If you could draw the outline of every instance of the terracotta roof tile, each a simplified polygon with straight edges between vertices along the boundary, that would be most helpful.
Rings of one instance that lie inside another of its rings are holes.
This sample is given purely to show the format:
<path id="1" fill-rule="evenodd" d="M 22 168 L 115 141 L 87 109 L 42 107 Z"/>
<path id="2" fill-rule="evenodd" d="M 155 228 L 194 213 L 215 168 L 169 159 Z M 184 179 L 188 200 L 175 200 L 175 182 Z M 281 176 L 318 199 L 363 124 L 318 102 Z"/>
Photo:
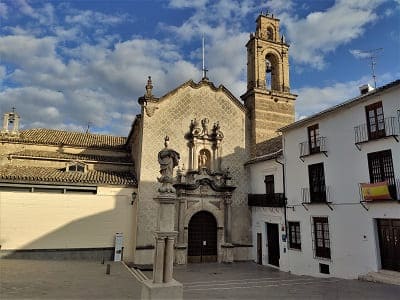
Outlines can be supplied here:
<path id="1" fill-rule="evenodd" d="M 12 157 L 38 157 L 42 158 L 65 159 L 70 160 L 93 161 L 111 162 L 128 163 L 132 163 L 131 157 L 127 156 L 120 157 L 112 156 L 108 156 L 89 154 L 81 153 L 75 154 L 71 153 L 55 152 L 50 151 L 30 150 L 25 150 L 9 154 Z"/>
<path id="2" fill-rule="evenodd" d="M 37 183 L 44 184 L 42 183 L 51 184 L 61 183 L 68 184 L 97 184 L 120 185 L 137 185 L 137 181 L 135 177 L 132 173 L 128 172 L 104 171 L 92 170 L 85 172 L 67 172 L 59 169 L 47 167 L 16 166 L 7 166 L 5 167 L 0 167 L 0 181 L 4 182 L 21 183 Z"/>
<path id="3" fill-rule="evenodd" d="M 51 129 L 46 129 L 39 128 L 35 129 L 21 130 L 19 137 L 0 136 L 0 140 L 7 141 L 12 141 L 29 143 L 53 145 L 65 145 L 92 148 L 121 149 L 124 148 L 126 141 L 126 137 L 122 137 L 109 135 L 105 135 L 77 132 L 73 132 Z"/>
<path id="4" fill-rule="evenodd" d="M 274 153 L 282 149 L 283 146 L 282 141 L 282 136 L 278 136 L 260 143 L 256 144 L 256 156 L 263 156 Z"/>

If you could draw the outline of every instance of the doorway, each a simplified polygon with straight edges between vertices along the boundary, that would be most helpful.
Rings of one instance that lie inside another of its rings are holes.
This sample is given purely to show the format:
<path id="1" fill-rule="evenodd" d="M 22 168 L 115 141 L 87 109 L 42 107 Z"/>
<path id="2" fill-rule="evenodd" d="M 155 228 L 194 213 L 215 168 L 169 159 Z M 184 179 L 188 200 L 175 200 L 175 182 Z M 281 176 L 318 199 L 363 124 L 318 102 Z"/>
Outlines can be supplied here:
<path id="1" fill-rule="evenodd" d="M 279 267 L 280 250 L 279 249 L 279 229 L 278 224 L 268 223 L 267 224 L 267 239 L 268 245 L 267 243 L 268 251 L 268 264 L 270 264 Z"/>
<path id="2" fill-rule="evenodd" d="M 377 222 L 379 242 L 382 268 L 387 270 L 400 271 L 400 219 L 378 219 Z"/>
<path id="3" fill-rule="evenodd" d="M 189 223 L 188 230 L 188 263 L 217 262 L 217 224 L 216 220 L 212 214 L 205 211 L 201 211 L 193 215 Z"/>
<path id="4" fill-rule="evenodd" d="M 257 264 L 263 265 L 262 264 L 262 235 L 261 233 L 257 233 Z"/>

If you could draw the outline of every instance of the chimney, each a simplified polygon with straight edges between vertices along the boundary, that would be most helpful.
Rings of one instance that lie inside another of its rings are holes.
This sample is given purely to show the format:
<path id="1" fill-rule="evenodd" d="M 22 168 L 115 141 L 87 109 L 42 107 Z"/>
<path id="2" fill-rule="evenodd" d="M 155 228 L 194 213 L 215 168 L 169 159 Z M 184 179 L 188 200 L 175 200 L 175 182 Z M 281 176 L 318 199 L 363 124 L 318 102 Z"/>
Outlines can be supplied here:
<path id="1" fill-rule="evenodd" d="M 370 84 L 366 84 L 364 85 L 363 85 L 359 87 L 360 93 L 362 95 L 366 94 L 374 90 L 374 89 Z"/>

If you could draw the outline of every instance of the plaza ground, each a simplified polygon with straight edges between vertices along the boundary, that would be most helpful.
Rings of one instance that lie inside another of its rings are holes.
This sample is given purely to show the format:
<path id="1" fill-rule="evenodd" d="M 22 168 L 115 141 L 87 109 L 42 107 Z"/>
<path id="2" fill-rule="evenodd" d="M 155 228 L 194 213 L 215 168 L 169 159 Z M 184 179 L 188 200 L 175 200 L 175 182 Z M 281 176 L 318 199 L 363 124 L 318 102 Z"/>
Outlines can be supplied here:
<path id="1" fill-rule="evenodd" d="M 317 278 L 306 276 L 297 276 L 264 266 L 260 266 L 250 262 L 244 263 L 222 264 L 213 263 L 207 264 L 192 264 L 175 267 L 174 278 L 183 283 L 184 287 L 184 299 L 386 299 L 399 299 L 400 286 L 334 278 Z M 106 275 L 106 264 L 92 261 L 55 261 L 0 259 L 0 299 L 138 299 L 140 294 L 140 286 L 126 267 L 119 263 L 111 263 L 111 275 Z M 152 272 L 145 272 L 146 276 L 151 277 Z"/>

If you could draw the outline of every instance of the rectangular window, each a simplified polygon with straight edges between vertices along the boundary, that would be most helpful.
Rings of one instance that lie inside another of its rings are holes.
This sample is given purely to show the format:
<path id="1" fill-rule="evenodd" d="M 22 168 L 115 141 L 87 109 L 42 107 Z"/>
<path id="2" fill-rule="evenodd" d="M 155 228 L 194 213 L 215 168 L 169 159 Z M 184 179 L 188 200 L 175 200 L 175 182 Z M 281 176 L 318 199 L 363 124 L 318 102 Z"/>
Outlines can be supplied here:
<path id="1" fill-rule="evenodd" d="M 308 127 L 308 135 L 309 149 L 309 153 L 311 154 L 320 152 L 320 148 L 319 129 L 319 125 L 317 124 Z"/>
<path id="2" fill-rule="evenodd" d="M 266 176 L 264 181 L 266 189 L 266 194 L 269 195 L 274 195 L 274 175 L 268 175 Z"/>
<path id="3" fill-rule="evenodd" d="M 310 202 L 313 203 L 317 203 L 326 202 L 327 199 L 326 194 L 326 190 L 324 174 L 324 168 L 323 163 L 320 163 L 311 165 L 308 166 L 309 171 L 309 175 L 310 197 Z"/>
<path id="4" fill-rule="evenodd" d="M 315 253 L 316 257 L 327 258 L 331 258 L 330 247 L 329 227 L 328 222 L 328 218 L 324 217 L 315 217 L 313 218 L 314 226 L 314 237 Z"/>
<path id="5" fill-rule="evenodd" d="M 381 101 L 372 104 L 365 107 L 366 112 L 367 126 L 368 136 L 369 140 L 376 139 L 385 136 L 385 126 L 384 115 L 383 110 L 382 103 Z"/>
<path id="6" fill-rule="evenodd" d="M 387 181 L 389 189 L 390 194 L 393 199 L 397 199 L 396 186 L 392 157 L 391 150 L 386 150 L 382 151 L 367 154 L 368 160 L 368 165 L 369 169 L 370 181 L 372 183 Z"/>
<path id="7" fill-rule="evenodd" d="M 289 248 L 296 249 L 301 249 L 301 242 L 300 227 L 300 223 L 298 222 L 288 222 L 289 230 Z"/>

